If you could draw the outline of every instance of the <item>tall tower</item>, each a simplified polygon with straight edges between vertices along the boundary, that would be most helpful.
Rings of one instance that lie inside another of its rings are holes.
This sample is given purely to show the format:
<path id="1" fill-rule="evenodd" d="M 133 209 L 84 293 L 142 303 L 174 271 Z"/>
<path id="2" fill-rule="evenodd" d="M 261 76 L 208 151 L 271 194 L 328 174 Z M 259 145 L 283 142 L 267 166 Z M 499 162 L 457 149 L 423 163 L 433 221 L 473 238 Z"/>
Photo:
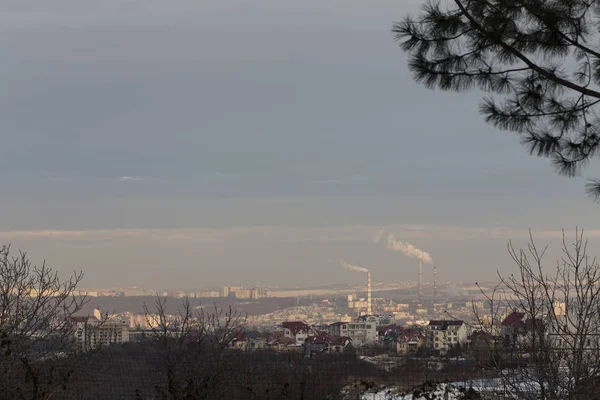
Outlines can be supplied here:
<path id="1" fill-rule="evenodd" d="M 419 259 L 418 279 L 418 297 L 419 301 L 421 301 L 423 297 L 422 282 L 422 261 L 423 260 Z"/>
<path id="2" fill-rule="evenodd" d="M 367 315 L 371 315 L 372 313 L 372 307 L 371 288 L 371 275 L 369 270 L 367 273 Z"/>
<path id="3" fill-rule="evenodd" d="M 434 265 L 433 274 L 434 272 L 433 289 L 433 297 L 436 298 L 437 296 L 437 282 L 436 277 L 437 269 Z"/>

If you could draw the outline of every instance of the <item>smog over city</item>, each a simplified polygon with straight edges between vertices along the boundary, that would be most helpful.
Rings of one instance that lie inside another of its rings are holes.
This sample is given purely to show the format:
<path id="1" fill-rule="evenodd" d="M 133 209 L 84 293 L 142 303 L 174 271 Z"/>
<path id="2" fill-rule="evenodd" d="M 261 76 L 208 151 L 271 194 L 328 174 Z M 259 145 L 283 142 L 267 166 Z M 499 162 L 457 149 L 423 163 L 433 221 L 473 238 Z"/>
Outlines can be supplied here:
<path id="1" fill-rule="evenodd" d="M 220 371 L 216 365 L 188 368 L 173 383 L 159 373 L 146 387 L 131 368 L 131 388 L 113 376 L 105 381 L 123 392 L 93 392 L 91 398 L 142 398 L 305 399 L 380 398 L 352 392 L 349 377 L 377 386 L 394 388 L 394 397 L 419 387 L 451 394 L 466 371 L 486 371 L 482 379 L 502 379 L 507 367 L 533 364 L 534 352 L 514 344 L 543 321 L 544 338 L 553 335 L 551 318 L 568 317 L 573 297 L 592 310 L 600 273 L 594 257 L 600 254 L 600 175 L 595 163 L 599 146 L 600 57 L 597 10 L 583 1 L 516 1 L 514 9 L 501 2 L 454 0 L 365 1 L 183 0 L 0 0 L 2 35 L 0 131 L 2 138 L 0 165 L 0 316 L 9 315 L 10 327 L 0 320 L 0 352 L 20 334 L 32 347 L 6 350 L 28 375 L 44 362 L 36 341 L 68 336 L 70 344 L 51 350 L 52 357 L 77 361 L 103 347 L 151 353 L 161 332 L 178 343 L 213 343 L 206 357 L 178 348 L 187 358 L 208 359 L 224 349 L 297 352 L 301 357 L 276 370 L 317 371 L 315 358 L 352 348 L 351 368 L 330 376 L 331 389 L 310 380 L 299 382 L 272 373 L 268 379 L 245 371 L 237 387 L 212 378 L 187 376 L 190 371 Z M 494 366 L 469 364 L 492 356 L 468 356 L 462 352 L 478 340 L 494 343 L 496 353 L 520 355 L 520 359 L 494 359 Z M 0 382 L 26 398 L 47 399 L 54 389 L 8 383 Z M 55 398 L 70 398 L 91 383 L 73 372 L 75 383 Z M 458 340 L 441 346 L 435 333 L 455 329 Z M 591 373 L 573 381 L 600 382 Z M 420 363 L 432 354 L 440 367 Z M 239 362 L 254 365 L 260 361 L 240 356 Z M 99 362 L 107 370 L 130 369 Z M 550 384 L 540 377 L 536 390 Z M 413 361 L 422 369 L 405 371 Z M 591 343 L 585 335 L 572 343 Z M 534 365 L 555 365 L 540 359 Z M 226 324 L 216 323 L 230 313 Z"/>

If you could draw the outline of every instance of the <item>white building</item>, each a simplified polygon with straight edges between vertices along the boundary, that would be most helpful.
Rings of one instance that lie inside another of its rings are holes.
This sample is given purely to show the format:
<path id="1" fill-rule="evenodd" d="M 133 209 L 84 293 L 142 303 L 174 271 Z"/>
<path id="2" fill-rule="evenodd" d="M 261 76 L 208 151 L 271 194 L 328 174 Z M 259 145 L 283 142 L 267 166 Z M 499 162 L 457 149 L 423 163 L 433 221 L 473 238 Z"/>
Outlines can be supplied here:
<path id="1" fill-rule="evenodd" d="M 431 320 L 427 326 L 426 343 L 428 348 L 440 351 L 441 354 L 446 353 L 449 349 L 458 345 L 463 345 L 467 343 L 468 331 L 466 324 L 462 321 L 448 320 Z"/>
<path id="2" fill-rule="evenodd" d="M 377 341 L 378 337 L 375 322 L 337 322 L 329 326 L 329 332 L 331 336 L 350 337 L 355 344 Z"/>
<path id="3" fill-rule="evenodd" d="M 75 316 L 71 318 L 74 330 L 75 341 L 81 351 L 86 351 L 100 347 L 129 342 L 129 321 L 123 320 L 107 320 L 103 321 L 95 316 L 85 316 L 79 317 Z"/>

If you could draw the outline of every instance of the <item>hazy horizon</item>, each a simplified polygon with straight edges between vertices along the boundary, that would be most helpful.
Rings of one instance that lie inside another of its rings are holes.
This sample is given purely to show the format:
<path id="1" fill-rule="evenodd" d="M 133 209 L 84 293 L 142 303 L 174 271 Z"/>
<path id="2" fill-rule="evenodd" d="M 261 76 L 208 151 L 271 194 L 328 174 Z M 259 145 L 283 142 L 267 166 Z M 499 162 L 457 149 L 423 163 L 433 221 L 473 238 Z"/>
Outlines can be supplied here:
<path id="1" fill-rule="evenodd" d="M 417 1 L 327 2 L 308 0 L 281 3 L 271 0 L 244 1 L 162 1 L 1 0 L 4 60 L 0 65 L 0 127 L 4 143 L 0 149 L 1 217 L 0 241 L 28 251 L 34 262 L 46 259 L 48 265 L 66 274 L 75 269 L 85 271 L 84 287 L 135 286 L 157 288 L 205 287 L 248 283 L 291 287 L 361 282 L 362 275 L 341 269 L 340 259 L 369 268 L 375 281 L 415 281 L 417 261 L 374 244 L 372 238 L 381 228 L 431 254 L 440 280 L 469 281 L 493 279 L 497 269 L 509 271 L 514 267 L 505 247 L 509 238 L 524 246 L 530 228 L 551 247 L 548 263 L 560 252 L 560 230 L 581 227 L 589 232 L 589 253 L 595 256 L 600 232 L 597 207 L 584 193 L 585 177 L 594 177 L 594 168 L 584 170 L 584 177 L 570 179 L 556 175 L 547 160 L 529 156 L 514 134 L 493 130 L 476 112 L 481 93 L 455 94 L 432 92 L 414 83 L 390 31 L 393 24 L 421 4 Z"/>

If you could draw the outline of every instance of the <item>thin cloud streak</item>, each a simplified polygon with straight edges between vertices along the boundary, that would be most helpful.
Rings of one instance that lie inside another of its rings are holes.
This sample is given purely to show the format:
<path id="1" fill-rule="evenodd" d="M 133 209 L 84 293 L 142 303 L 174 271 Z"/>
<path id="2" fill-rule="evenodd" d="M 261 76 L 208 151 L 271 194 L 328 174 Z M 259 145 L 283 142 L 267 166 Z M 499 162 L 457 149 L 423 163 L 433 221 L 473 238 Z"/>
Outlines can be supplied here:
<path id="1" fill-rule="evenodd" d="M 150 181 L 153 179 L 148 177 L 134 176 L 121 176 L 119 179 L 119 181 L 124 182 L 131 182 L 129 181 L 137 182 L 135 181 L 144 182 Z"/>
<path id="2" fill-rule="evenodd" d="M 396 225 L 382 226 L 348 225 L 346 226 L 322 227 L 240 226 L 225 228 L 146 229 L 142 228 L 122 229 L 57 230 L 22 230 L 0 231 L 0 240 L 21 239 L 92 239 L 102 237 L 125 238 L 166 238 L 176 240 L 206 241 L 225 240 L 233 237 L 257 234 L 264 235 L 266 239 L 279 239 L 283 242 L 304 241 L 364 241 L 366 237 L 376 243 L 381 240 L 385 231 L 395 231 L 397 237 L 412 239 L 446 240 L 461 241 L 496 239 L 515 240 L 530 237 L 527 229 L 490 228 L 480 227 L 467 227 L 440 225 Z M 562 238 L 563 230 L 532 230 L 534 238 L 553 239 Z M 585 237 L 594 238 L 600 237 L 600 229 L 584 230 Z M 566 230 L 564 234 L 568 237 L 574 235 L 575 230 Z"/>

